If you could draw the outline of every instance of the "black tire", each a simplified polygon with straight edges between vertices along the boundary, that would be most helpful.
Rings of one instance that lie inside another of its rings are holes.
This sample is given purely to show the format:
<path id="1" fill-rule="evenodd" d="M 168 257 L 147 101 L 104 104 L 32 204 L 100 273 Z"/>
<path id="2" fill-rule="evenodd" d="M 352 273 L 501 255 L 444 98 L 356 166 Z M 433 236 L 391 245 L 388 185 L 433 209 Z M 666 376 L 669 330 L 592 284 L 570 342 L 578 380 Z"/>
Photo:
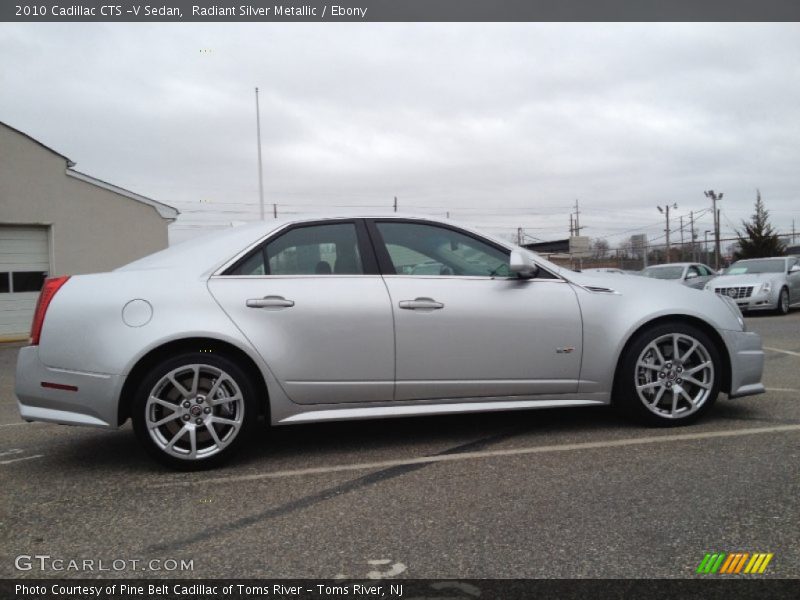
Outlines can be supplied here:
<path id="1" fill-rule="evenodd" d="M 788 289 L 785 287 L 780 290 L 777 305 L 775 311 L 777 315 L 784 315 L 788 314 L 789 310 L 789 294 Z"/>
<path id="2" fill-rule="evenodd" d="M 142 380 L 132 401 L 131 412 L 134 431 L 140 442 L 151 456 L 166 466 L 181 470 L 198 470 L 216 467 L 228 460 L 248 442 L 258 422 L 258 400 L 256 388 L 248 374 L 232 360 L 223 355 L 205 352 L 188 352 L 168 359 L 151 369 Z M 168 409 L 164 403 L 151 401 L 151 394 L 176 407 Z M 164 421 L 164 425 L 151 427 L 147 424 Z M 213 392 L 214 398 L 206 397 L 205 392 Z M 194 383 L 196 389 L 189 389 Z M 173 380 L 168 379 L 172 372 Z"/>
<path id="3" fill-rule="evenodd" d="M 644 330 L 636 335 L 621 356 L 611 404 L 625 416 L 650 425 L 665 427 L 688 425 L 703 417 L 712 407 L 717 398 L 723 373 L 719 349 L 704 331 L 690 324 L 679 322 L 665 322 Z M 676 335 L 678 339 L 678 361 L 674 360 L 670 346 Z M 663 361 L 653 352 L 651 345 L 654 341 L 659 346 Z M 698 344 L 696 351 L 689 355 L 685 354 L 696 340 Z M 695 368 L 705 363 L 711 363 L 710 367 Z M 680 391 L 697 401 L 692 403 Z M 694 385 L 695 375 L 701 385 Z M 677 394 L 676 404 L 671 404 Z M 642 358 L 642 366 L 636 366 Z M 656 341 L 666 339 L 668 343 Z"/>

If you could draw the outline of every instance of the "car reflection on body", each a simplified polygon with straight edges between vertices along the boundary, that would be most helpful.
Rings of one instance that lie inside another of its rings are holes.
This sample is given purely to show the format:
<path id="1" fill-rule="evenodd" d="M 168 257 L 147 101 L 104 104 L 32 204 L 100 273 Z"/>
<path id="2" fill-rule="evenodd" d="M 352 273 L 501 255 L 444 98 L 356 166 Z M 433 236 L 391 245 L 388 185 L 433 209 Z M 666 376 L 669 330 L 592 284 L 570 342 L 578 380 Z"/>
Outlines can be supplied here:
<path id="1" fill-rule="evenodd" d="M 781 314 L 787 314 L 791 306 L 800 306 L 800 258 L 792 256 L 741 260 L 734 263 L 720 276 L 710 281 L 704 288 L 732 298 L 743 311 L 771 310 Z"/>
<path id="2" fill-rule="evenodd" d="M 763 356 L 760 336 L 746 331 L 740 311 L 730 299 L 658 281 L 615 275 L 586 275 L 565 270 L 521 248 L 450 221 L 394 216 L 298 218 L 256 223 L 206 235 L 139 260 L 109 273 L 47 279 L 35 313 L 30 344 L 19 351 L 15 385 L 23 419 L 116 428 L 131 418 L 137 437 L 151 455 L 172 467 L 190 469 L 218 464 L 239 449 L 262 420 L 271 425 L 537 408 L 612 405 L 625 414 L 656 425 L 691 424 L 710 410 L 721 390 L 731 397 L 762 393 Z"/>

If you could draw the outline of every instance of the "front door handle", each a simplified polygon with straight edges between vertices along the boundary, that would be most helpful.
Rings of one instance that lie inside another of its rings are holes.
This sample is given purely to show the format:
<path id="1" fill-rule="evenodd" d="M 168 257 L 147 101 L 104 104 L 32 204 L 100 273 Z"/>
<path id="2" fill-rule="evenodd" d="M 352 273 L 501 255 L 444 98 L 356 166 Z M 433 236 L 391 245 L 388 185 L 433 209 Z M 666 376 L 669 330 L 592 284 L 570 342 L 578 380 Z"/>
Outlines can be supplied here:
<path id="1" fill-rule="evenodd" d="M 270 295 L 263 298 L 246 299 L 246 306 L 252 308 L 273 308 L 273 309 L 294 307 L 295 303 L 293 300 L 288 300 L 281 296 Z"/>
<path id="2" fill-rule="evenodd" d="M 419 297 L 413 300 L 404 300 L 399 302 L 399 306 L 401 309 L 420 310 L 432 310 L 444 308 L 444 304 L 427 297 Z"/>

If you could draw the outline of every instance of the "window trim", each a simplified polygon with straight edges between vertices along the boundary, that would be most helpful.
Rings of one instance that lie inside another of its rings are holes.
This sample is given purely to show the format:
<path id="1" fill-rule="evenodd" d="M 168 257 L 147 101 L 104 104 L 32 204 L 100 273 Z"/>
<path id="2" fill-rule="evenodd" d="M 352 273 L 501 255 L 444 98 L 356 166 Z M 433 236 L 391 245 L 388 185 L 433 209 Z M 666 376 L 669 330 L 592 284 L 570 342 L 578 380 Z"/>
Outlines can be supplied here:
<path id="1" fill-rule="evenodd" d="M 355 218 L 345 218 L 343 219 L 325 219 L 292 223 L 274 232 L 254 246 L 244 251 L 242 255 L 215 275 L 227 277 L 263 278 L 326 277 L 356 277 L 368 275 L 379 275 L 379 270 L 363 219 Z M 257 253 L 261 253 L 265 266 L 268 265 L 267 261 L 266 246 L 273 241 L 295 229 L 331 225 L 341 225 L 343 224 L 351 224 L 355 226 L 357 247 L 361 258 L 363 273 L 359 274 L 284 274 L 244 275 L 232 273 Z"/>

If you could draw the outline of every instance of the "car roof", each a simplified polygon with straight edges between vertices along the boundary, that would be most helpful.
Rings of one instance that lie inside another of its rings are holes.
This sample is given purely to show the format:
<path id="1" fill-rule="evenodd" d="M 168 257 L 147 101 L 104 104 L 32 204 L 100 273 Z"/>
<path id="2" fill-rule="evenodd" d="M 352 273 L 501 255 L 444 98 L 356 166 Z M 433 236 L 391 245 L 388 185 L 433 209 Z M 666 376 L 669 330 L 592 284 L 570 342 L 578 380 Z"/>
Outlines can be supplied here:
<path id="1" fill-rule="evenodd" d="M 472 233 L 510 250 L 519 249 L 508 241 L 465 224 L 424 214 L 389 213 L 331 214 L 305 214 L 238 225 L 200 235 L 118 268 L 117 271 L 123 271 L 153 269 L 176 269 L 188 275 L 204 276 L 211 274 L 276 231 L 288 225 L 334 220 L 375 219 L 386 220 L 404 220 L 427 221 L 448 226 L 454 226 L 462 230 Z M 537 254 L 535 258 L 550 270 L 564 276 L 564 269 L 548 261 Z"/>

